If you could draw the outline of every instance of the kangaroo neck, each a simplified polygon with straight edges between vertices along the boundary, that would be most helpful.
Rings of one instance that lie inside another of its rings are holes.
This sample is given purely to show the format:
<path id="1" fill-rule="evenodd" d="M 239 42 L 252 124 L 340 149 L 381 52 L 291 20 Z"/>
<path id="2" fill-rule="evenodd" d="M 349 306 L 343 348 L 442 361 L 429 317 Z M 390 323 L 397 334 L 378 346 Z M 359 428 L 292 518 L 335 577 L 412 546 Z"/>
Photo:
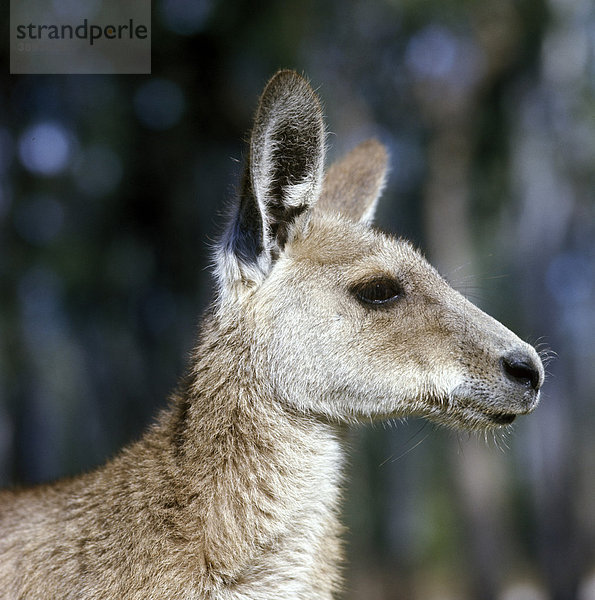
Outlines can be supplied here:
<path id="1" fill-rule="evenodd" d="M 258 384 L 257 367 L 246 364 L 250 352 L 246 350 L 234 361 L 231 356 L 214 363 L 210 358 L 218 342 L 203 341 L 195 353 L 192 372 L 175 398 L 170 418 L 170 432 L 177 471 L 183 473 L 184 494 L 191 502 L 202 540 L 203 564 L 215 586 L 228 588 L 240 579 L 243 583 L 243 593 L 253 585 L 257 586 L 263 571 L 270 573 L 272 580 L 297 582 L 301 579 L 305 589 L 320 580 L 320 598 L 337 585 L 338 577 L 334 564 L 340 559 L 338 514 L 343 455 L 338 433 L 334 426 L 307 415 L 299 415 L 286 410 L 270 389 Z M 245 371 L 251 371 L 250 384 L 241 376 Z M 279 587 L 277 591 L 281 598 L 289 591 Z"/>

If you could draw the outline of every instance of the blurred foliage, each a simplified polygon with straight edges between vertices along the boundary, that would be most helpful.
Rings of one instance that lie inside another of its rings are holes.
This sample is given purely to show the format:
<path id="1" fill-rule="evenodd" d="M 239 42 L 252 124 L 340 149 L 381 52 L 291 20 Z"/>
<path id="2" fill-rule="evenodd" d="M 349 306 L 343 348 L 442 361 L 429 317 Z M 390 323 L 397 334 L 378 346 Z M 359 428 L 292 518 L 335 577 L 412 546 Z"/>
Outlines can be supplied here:
<path id="1" fill-rule="evenodd" d="M 414 239 L 460 290 L 529 340 L 556 350 L 541 407 L 507 433 L 486 442 L 417 422 L 354 430 L 346 506 L 350 548 L 347 599 L 595 599 L 595 457 L 593 396 L 595 391 L 595 203 L 595 8 L 589 0 L 377 0 L 292 0 L 254 4 L 245 0 L 155 0 L 153 11 L 152 76 L 8 76 L 7 47 L 0 48 L 5 66 L 0 75 L 0 483 L 35 483 L 93 467 L 142 432 L 182 373 L 200 313 L 210 298 L 209 253 L 237 184 L 247 131 L 260 90 L 273 71 L 287 66 L 308 74 L 323 99 L 328 119 L 331 159 L 372 134 L 387 144 L 391 153 L 391 174 L 379 215 L 380 225 Z"/>

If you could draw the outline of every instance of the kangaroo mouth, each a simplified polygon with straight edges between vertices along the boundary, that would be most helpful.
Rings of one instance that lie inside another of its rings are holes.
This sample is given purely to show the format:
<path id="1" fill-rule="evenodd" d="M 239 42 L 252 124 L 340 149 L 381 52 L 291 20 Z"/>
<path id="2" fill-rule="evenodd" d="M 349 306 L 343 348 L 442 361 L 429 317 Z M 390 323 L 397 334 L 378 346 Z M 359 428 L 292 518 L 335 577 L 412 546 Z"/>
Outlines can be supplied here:
<path id="1" fill-rule="evenodd" d="M 434 421 L 456 429 L 471 430 L 480 430 L 504 427 L 512 424 L 515 420 L 519 413 L 499 411 L 478 406 L 468 400 L 461 402 L 461 398 L 455 403 L 451 403 L 445 411 L 444 406 L 438 410 L 434 409 L 430 413 L 425 415 Z"/>
<path id="2" fill-rule="evenodd" d="M 505 389 L 495 393 L 491 390 L 486 390 L 485 386 L 476 386 L 472 383 L 467 383 L 456 387 L 451 394 L 445 413 L 447 419 L 463 428 L 478 429 L 504 427 L 512 424 L 519 415 L 529 414 L 536 406 L 539 400 L 539 393 L 532 390 Z"/>
<path id="3" fill-rule="evenodd" d="M 520 412 L 512 410 L 508 411 L 499 410 L 496 406 L 487 407 L 479 406 L 476 404 L 463 404 L 458 406 L 463 410 L 461 415 L 464 427 L 466 422 L 470 420 L 479 428 L 486 428 L 507 426 L 513 423 Z"/>

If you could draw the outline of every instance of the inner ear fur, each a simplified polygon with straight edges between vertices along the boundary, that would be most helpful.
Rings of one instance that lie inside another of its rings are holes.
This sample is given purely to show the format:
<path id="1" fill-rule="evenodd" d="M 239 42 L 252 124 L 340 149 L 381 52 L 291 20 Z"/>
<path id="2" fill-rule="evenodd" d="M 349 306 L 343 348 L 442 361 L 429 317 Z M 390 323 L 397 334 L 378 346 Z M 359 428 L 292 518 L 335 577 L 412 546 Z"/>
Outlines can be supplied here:
<path id="1" fill-rule="evenodd" d="M 248 193 L 257 205 L 262 218 L 264 250 L 282 250 L 286 242 L 288 230 L 299 215 L 313 206 L 321 193 L 325 150 L 325 134 L 320 102 L 307 81 L 293 71 L 280 71 L 270 81 L 263 92 L 256 115 L 250 143 Z"/>
<path id="2" fill-rule="evenodd" d="M 258 272 L 264 276 L 286 244 L 291 229 L 300 215 L 310 210 L 321 195 L 325 152 L 325 133 L 320 102 L 305 78 L 292 71 L 279 71 L 267 84 L 260 99 L 250 140 L 248 157 L 238 205 L 220 248 L 220 255 L 224 253 L 225 273 L 220 278 L 240 276 L 244 280 L 253 280 Z"/>

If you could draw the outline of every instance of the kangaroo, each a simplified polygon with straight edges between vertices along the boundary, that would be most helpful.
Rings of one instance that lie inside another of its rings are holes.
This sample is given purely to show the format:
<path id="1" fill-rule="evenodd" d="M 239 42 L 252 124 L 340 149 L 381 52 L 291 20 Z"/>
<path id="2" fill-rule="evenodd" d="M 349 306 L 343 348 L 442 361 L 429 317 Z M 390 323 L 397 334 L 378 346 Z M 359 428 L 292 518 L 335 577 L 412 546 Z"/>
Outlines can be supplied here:
<path id="1" fill-rule="evenodd" d="M 267 83 L 256 112 L 239 199 L 215 253 L 216 295 L 206 314 L 188 370 L 166 408 L 143 437 L 100 468 L 77 477 L 29 489 L 4 491 L 0 496 L 0 596 L 5 599 L 48 600 L 203 600 L 331 599 L 340 592 L 342 547 L 339 515 L 344 452 L 343 430 L 348 424 L 416 415 L 466 430 L 502 427 L 535 409 L 545 374 L 537 351 L 453 290 L 411 244 L 373 229 L 370 225 L 387 169 L 387 151 L 374 139 L 360 144 L 324 174 L 325 130 L 319 100 L 305 79 L 292 71 L 280 71 Z"/>

